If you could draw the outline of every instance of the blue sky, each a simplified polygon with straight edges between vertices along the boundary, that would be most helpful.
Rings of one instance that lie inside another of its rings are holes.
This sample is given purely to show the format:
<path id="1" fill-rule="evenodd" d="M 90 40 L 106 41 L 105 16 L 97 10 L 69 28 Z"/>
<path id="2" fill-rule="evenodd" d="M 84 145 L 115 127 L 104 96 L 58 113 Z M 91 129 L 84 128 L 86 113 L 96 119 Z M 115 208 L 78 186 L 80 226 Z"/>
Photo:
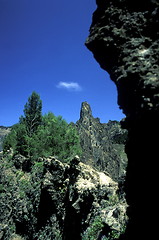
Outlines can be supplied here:
<path id="1" fill-rule="evenodd" d="M 116 87 L 109 78 L 108 74 L 100 68 L 98 64 L 94 59 L 91 52 L 85 47 L 84 43 L 88 35 L 92 17 L 92 13 L 96 9 L 95 0 L 79 0 L 81 1 L 72 0 L 0 0 L 0 98 L 0 125 L 9 126 L 18 122 L 19 118 L 23 113 L 23 109 L 26 102 L 32 91 L 36 91 L 41 97 L 43 104 L 43 113 L 52 112 L 56 115 L 61 115 L 69 122 L 76 122 L 79 118 L 80 109 L 82 101 L 87 101 L 91 106 L 94 117 L 99 117 L 103 123 L 109 120 L 121 120 L 124 116 L 117 106 L 117 98 Z"/>

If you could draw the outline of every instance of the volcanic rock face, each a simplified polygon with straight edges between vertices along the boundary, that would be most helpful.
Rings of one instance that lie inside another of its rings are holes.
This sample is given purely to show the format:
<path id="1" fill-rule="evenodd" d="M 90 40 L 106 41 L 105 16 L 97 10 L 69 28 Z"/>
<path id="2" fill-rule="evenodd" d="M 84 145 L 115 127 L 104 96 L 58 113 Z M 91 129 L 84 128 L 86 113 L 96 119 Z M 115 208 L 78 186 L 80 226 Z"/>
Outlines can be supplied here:
<path id="1" fill-rule="evenodd" d="M 83 102 L 81 107 L 80 118 L 76 124 L 79 135 L 83 154 L 81 158 L 82 162 L 88 164 L 97 169 L 106 173 L 113 179 L 118 182 L 125 177 L 126 168 L 127 164 L 127 157 L 124 150 L 125 148 L 125 144 L 127 135 L 127 131 L 121 128 L 120 123 L 116 121 L 110 121 L 107 123 L 100 123 L 100 118 L 93 118 L 92 111 L 90 106 L 87 102 Z"/>
<path id="2" fill-rule="evenodd" d="M 93 21 L 90 30 L 90 35 L 86 42 L 87 47 L 93 52 L 94 56 L 104 70 L 109 72 L 111 78 L 116 84 L 118 91 L 118 104 L 126 115 L 126 119 L 123 126 L 129 130 L 129 139 L 126 147 L 126 151 L 128 156 L 128 163 L 126 185 L 127 200 L 130 205 L 129 212 L 130 219 L 127 231 L 123 239 L 131 240 L 132 239 L 155 239 L 158 233 L 156 220 L 152 221 L 154 214 L 157 216 L 159 212 L 157 199 L 158 193 L 158 177 L 157 179 L 158 171 L 157 163 L 158 149 L 158 145 L 157 141 L 159 133 L 159 53 L 158 55 L 159 47 L 159 0 L 134 1 L 130 0 L 97 0 L 97 9 L 93 16 Z"/>

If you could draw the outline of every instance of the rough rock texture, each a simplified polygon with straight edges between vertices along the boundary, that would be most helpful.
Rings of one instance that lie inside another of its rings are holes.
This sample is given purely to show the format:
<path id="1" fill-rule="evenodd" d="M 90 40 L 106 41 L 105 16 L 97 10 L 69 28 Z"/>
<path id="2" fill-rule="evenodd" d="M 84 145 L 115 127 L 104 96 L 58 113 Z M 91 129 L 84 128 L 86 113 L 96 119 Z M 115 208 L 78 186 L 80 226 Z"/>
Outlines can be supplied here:
<path id="1" fill-rule="evenodd" d="M 153 0 L 137 1 L 131 0 L 97 0 L 97 10 L 95 11 L 89 37 L 86 42 L 87 47 L 93 52 L 94 56 L 104 70 L 109 72 L 111 78 L 116 84 L 118 91 L 118 102 L 123 111 L 126 115 L 126 119 L 123 124 L 129 131 L 129 139 L 126 147 L 126 151 L 128 156 L 128 163 L 126 185 L 127 200 L 130 205 L 129 212 L 130 219 L 126 234 L 122 237 L 127 240 L 136 239 L 155 239 L 158 234 L 158 224 L 155 216 L 159 215 L 158 202 L 158 161 L 157 163 L 158 154 L 159 116 L 159 38 L 159 0 Z"/>
<path id="2" fill-rule="evenodd" d="M 102 172 L 96 170 L 80 161 L 79 157 L 75 157 L 69 164 L 63 163 L 53 157 L 43 159 L 41 158 L 35 162 L 30 172 L 23 171 L 25 162 L 23 156 L 16 156 L 16 161 L 19 159 L 22 164 L 17 167 L 11 159 L 7 156 L 1 158 L 0 173 L 0 239 L 7 240 L 45 240 L 69 240 L 74 239 L 78 240 L 101 239 L 108 237 L 107 239 L 112 239 L 112 236 L 119 236 L 124 230 L 127 221 L 126 212 L 127 205 L 123 196 L 119 192 L 120 190 L 117 182 L 114 181 L 108 176 Z"/>
<path id="3" fill-rule="evenodd" d="M 81 107 L 80 118 L 76 124 L 80 139 L 83 154 L 81 158 L 81 161 L 92 166 L 101 171 L 105 172 L 113 179 L 118 182 L 123 178 L 124 180 L 126 170 L 127 162 L 127 157 L 125 153 L 125 144 L 127 136 L 127 131 L 122 129 L 119 122 L 115 121 L 110 121 L 107 123 L 100 123 L 100 118 L 93 118 L 91 108 L 87 102 L 83 102 Z"/>

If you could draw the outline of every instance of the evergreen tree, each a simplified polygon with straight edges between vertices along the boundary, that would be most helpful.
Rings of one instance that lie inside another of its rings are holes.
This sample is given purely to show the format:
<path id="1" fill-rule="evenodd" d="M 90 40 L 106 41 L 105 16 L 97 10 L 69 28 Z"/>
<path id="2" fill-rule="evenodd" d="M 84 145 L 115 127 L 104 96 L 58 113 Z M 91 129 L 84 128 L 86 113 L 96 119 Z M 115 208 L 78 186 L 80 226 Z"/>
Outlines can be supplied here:
<path id="1" fill-rule="evenodd" d="M 16 124 L 16 125 L 14 129 L 14 130 L 16 133 L 16 142 L 15 151 L 14 149 L 15 154 L 18 153 L 24 156 L 28 156 L 27 151 L 27 146 L 28 144 L 26 136 L 27 136 L 26 128 L 25 124 Z"/>
<path id="2" fill-rule="evenodd" d="M 24 116 L 21 120 L 22 122 L 23 120 L 26 126 L 27 132 L 30 137 L 36 132 L 39 125 L 41 125 L 42 121 L 42 102 L 39 95 L 35 92 L 33 92 L 31 96 L 28 98 L 28 102 L 25 104 L 24 109 Z"/>

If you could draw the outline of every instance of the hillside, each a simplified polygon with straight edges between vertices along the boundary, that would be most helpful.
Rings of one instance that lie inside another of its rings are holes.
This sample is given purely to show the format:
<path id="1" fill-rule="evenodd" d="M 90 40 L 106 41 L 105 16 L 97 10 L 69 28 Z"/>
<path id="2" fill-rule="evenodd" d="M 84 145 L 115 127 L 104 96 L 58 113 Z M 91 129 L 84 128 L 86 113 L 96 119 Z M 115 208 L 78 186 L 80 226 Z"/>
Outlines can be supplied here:
<path id="1" fill-rule="evenodd" d="M 6 152 L 1 158 L 0 173 L 0 239 L 7 240 L 31 240 L 35 239 L 40 240 L 74 240 L 106 239 L 108 240 L 117 239 L 125 230 L 127 219 L 126 211 L 127 205 L 121 181 L 125 174 L 126 159 L 124 153 L 125 132 L 120 127 L 119 123 L 115 121 L 102 125 L 98 119 L 93 118 L 90 106 L 86 103 L 82 103 L 80 119 L 76 124 L 71 124 L 71 126 L 77 128 L 79 133 L 81 145 L 83 153 L 80 157 L 76 156 L 66 162 L 56 156 L 42 157 L 27 157 L 20 154 L 16 155 L 11 151 Z M 8 133 L 6 128 L 2 128 L 3 134 Z"/>

